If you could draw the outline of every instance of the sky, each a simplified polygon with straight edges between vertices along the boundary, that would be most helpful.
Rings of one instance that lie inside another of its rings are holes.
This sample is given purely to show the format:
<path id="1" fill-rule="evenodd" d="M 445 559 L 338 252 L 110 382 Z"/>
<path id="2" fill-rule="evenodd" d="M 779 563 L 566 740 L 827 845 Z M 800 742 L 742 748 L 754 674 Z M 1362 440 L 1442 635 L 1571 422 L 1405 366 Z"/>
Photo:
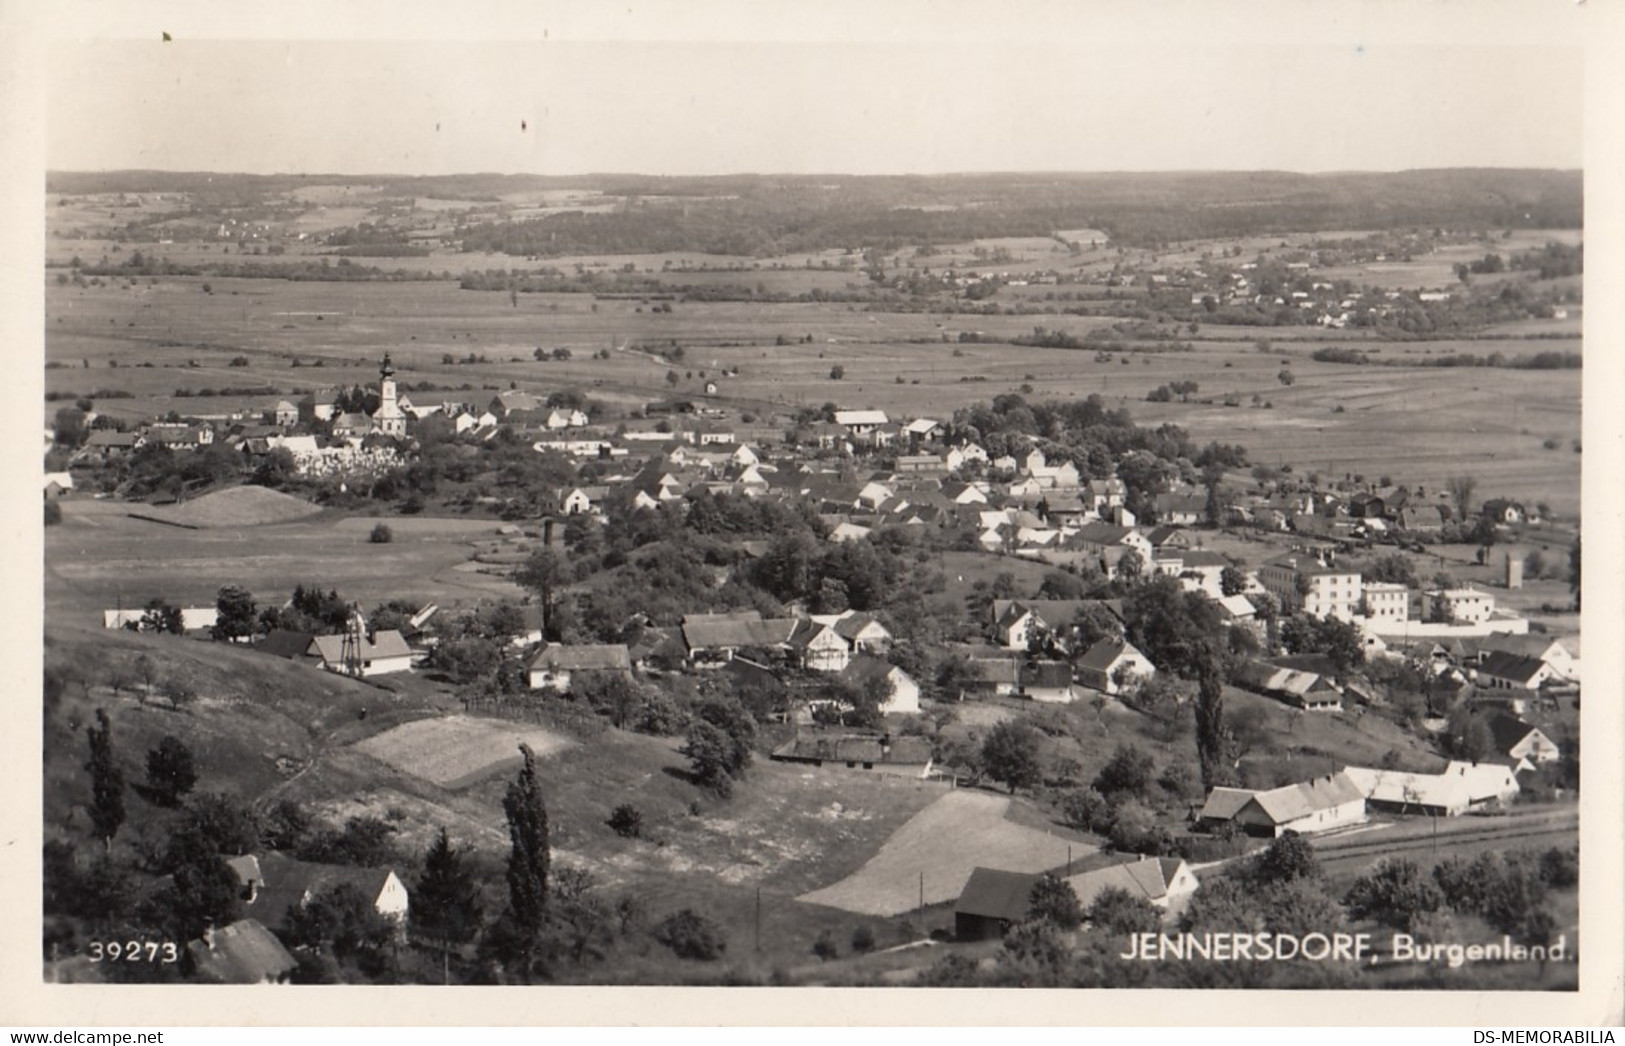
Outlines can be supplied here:
<path id="1" fill-rule="evenodd" d="M 1466 166 L 1581 168 L 1586 57 L 1583 18 L 1499 25 L 1484 15 L 1498 6 L 1419 5 L 1440 18 L 1378 19 L 1388 4 L 1315 5 L 1329 17 L 1305 22 L 1302 4 L 1281 6 L 1280 31 L 1268 32 L 1269 0 L 1257 4 L 1152 5 L 1157 14 L 1128 17 L 1122 5 L 916 4 L 914 17 L 852 14 L 850 21 L 722 19 L 577 26 L 521 21 L 511 40 L 472 19 L 459 37 L 404 19 L 382 39 L 357 39 L 357 27 L 339 22 L 328 37 L 288 38 L 259 25 L 226 40 L 216 24 L 175 19 L 171 43 L 147 24 L 136 38 L 54 32 L 43 77 L 46 166 L 54 171 L 141 168 L 264 172 L 438 174 L 477 171 L 565 175 L 607 171 L 658 174 L 1268 169 L 1314 171 Z M 691 12 L 744 11 L 717 3 L 676 5 Z"/>

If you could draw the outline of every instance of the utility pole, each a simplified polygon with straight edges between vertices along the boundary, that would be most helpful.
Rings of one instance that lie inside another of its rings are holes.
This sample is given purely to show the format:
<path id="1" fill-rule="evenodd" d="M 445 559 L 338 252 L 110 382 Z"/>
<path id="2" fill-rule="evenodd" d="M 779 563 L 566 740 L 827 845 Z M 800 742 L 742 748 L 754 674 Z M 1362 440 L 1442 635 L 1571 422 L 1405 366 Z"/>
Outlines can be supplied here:
<path id="1" fill-rule="evenodd" d="M 923 918 L 923 908 L 924 904 L 923 897 L 923 870 L 919 874 L 919 900 L 917 913 L 922 920 Z"/>
<path id="2" fill-rule="evenodd" d="M 755 922 L 754 943 L 756 952 L 759 953 L 761 949 L 761 886 L 756 887 Z"/>

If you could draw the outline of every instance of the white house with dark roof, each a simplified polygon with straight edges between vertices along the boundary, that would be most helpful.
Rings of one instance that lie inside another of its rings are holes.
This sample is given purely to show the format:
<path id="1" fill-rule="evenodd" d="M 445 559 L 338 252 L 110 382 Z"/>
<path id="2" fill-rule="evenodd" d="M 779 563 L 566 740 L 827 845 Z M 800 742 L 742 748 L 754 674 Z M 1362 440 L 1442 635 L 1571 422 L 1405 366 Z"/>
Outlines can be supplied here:
<path id="1" fill-rule="evenodd" d="M 317 658 L 321 667 L 336 673 L 368 677 L 411 670 L 414 653 L 398 630 L 380 630 L 370 638 L 360 635 L 353 652 L 347 648 L 347 635 L 316 636 L 312 639 L 309 654 Z"/>
<path id="2" fill-rule="evenodd" d="M 1214 789 L 1198 818 L 1206 822 L 1228 820 L 1250 835 L 1277 837 L 1291 830 L 1300 834 L 1312 834 L 1363 823 L 1367 820 L 1366 797 L 1346 773 L 1340 772 L 1264 791 L 1233 789 Z M 1223 811 L 1233 811 L 1225 818 Z"/>
<path id="3" fill-rule="evenodd" d="M 1116 696 L 1135 678 L 1148 679 L 1155 675 L 1155 666 L 1137 648 L 1123 639 L 1104 638 L 1095 643 L 1074 665 L 1077 680 L 1082 686 Z"/>
<path id="4" fill-rule="evenodd" d="M 530 689 L 547 689 L 559 692 L 569 692 L 573 681 L 584 674 L 604 673 L 631 676 L 631 662 L 627 647 L 623 644 L 549 644 L 532 659 L 527 670 L 527 681 Z"/>
<path id="5" fill-rule="evenodd" d="M 886 694 L 879 707 L 882 714 L 917 714 L 920 710 L 920 689 L 918 683 L 899 667 L 873 655 L 863 654 L 853 658 L 840 674 L 842 681 L 860 688 L 869 693 L 882 693 Z"/>

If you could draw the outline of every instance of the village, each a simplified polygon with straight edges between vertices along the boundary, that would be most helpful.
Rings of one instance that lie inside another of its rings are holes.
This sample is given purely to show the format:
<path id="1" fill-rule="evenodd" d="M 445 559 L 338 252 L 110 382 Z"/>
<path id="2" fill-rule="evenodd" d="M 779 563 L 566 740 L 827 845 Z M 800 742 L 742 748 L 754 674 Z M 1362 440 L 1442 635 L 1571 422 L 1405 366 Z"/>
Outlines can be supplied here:
<path id="1" fill-rule="evenodd" d="M 1577 603 L 1578 540 L 1553 531 L 1544 506 L 1478 495 L 1470 475 L 1432 491 L 1397 477 L 1330 476 L 1248 464 L 1245 449 L 1135 427 L 1094 399 L 1053 411 L 1015 394 L 935 419 L 830 403 L 773 428 L 705 398 L 656 401 L 618 417 L 573 392 L 510 389 L 476 400 L 401 391 L 386 353 L 374 387 L 320 389 L 240 414 L 99 426 L 92 406 L 67 469 L 46 474 L 45 499 L 61 517 L 145 483 L 153 503 L 129 508 L 146 526 L 198 527 L 183 514 L 233 494 L 388 506 L 370 540 L 390 544 L 393 522 L 449 509 L 489 520 L 501 554 L 478 556 L 516 595 L 458 605 L 393 599 L 371 610 L 319 588 L 249 594 L 232 575 L 192 580 L 221 590 L 213 606 L 155 595 L 103 610 L 100 627 L 214 640 L 313 671 L 435 694 L 477 720 L 554 723 L 560 707 L 604 715 L 618 728 L 685 736 L 696 783 L 722 797 L 751 788 L 747 756 L 707 753 L 719 732 L 787 767 L 1032 793 L 1067 827 L 1106 841 L 1076 869 L 1049 848 L 969 848 L 931 897 L 952 910 L 954 940 L 993 941 L 1028 923 L 1036 887 L 1065 894 L 1063 924 L 1140 925 L 1113 912 L 1126 895 L 1172 926 L 1214 865 L 1254 860 L 1266 840 L 1313 839 L 1330 856 L 1383 826 L 1517 812 L 1535 794 L 1540 814 L 1577 785 L 1580 660 L 1548 626 L 1553 608 L 1520 613 L 1526 575 L 1559 577 L 1567 554 Z M 248 915 L 191 948 L 198 975 L 223 981 L 285 977 L 300 964 L 276 935 L 325 889 L 351 882 L 404 934 L 409 869 L 322 863 L 266 851 L 227 854 Z M 1111 774 L 1148 757 L 1124 741 L 1104 769 L 1050 753 L 1044 735 L 1126 714 L 1169 742 L 1225 690 L 1265 702 L 1196 738 L 1202 766 L 1167 767 L 1159 785 L 1139 766 L 1119 788 Z M 1344 756 L 1334 747 L 1293 765 L 1247 758 L 1244 737 L 1261 733 L 1272 707 L 1293 732 L 1301 717 L 1388 722 L 1411 750 Z M 685 598 L 642 559 L 651 599 L 627 592 L 638 547 L 668 547 L 685 530 L 708 541 Z M 493 455 L 512 480 L 491 486 L 422 481 L 428 464 Z M 898 916 L 928 904 L 923 874 L 918 898 L 853 909 Z M 979 581 L 945 577 L 948 555 L 983 572 Z M 947 727 L 957 716 L 988 725 L 956 739 Z M 938 575 L 926 592 L 906 593 L 925 572 Z M 1523 553 L 1531 535 L 1558 554 Z"/>

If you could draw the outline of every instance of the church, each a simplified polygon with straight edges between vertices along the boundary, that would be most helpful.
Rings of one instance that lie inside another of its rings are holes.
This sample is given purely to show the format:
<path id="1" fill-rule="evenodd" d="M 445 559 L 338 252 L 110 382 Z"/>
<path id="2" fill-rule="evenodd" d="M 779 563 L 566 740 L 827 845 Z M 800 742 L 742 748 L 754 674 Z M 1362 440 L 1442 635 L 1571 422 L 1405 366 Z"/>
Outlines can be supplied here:
<path id="1" fill-rule="evenodd" d="M 406 415 L 398 405 L 394 369 L 387 351 L 380 366 L 380 404 L 372 416 L 373 432 L 392 437 L 404 437 L 406 432 Z"/>

